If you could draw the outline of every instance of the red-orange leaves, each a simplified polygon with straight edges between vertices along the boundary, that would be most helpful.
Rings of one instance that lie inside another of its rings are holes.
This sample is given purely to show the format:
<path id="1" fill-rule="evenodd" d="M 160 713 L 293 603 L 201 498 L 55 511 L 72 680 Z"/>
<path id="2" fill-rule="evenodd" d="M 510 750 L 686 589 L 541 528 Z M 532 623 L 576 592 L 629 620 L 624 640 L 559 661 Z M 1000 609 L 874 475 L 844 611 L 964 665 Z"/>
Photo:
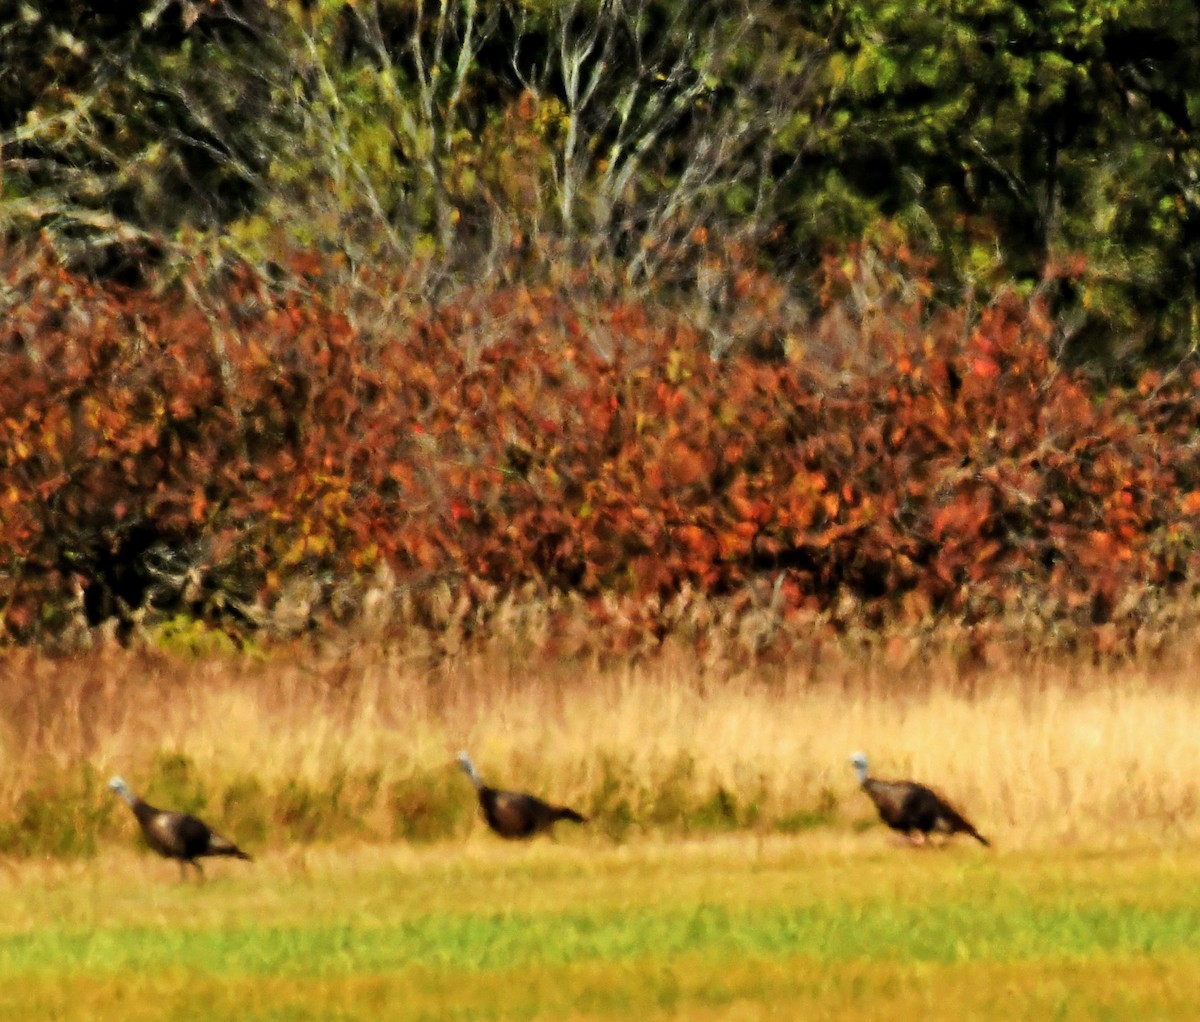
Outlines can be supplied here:
<path id="1" fill-rule="evenodd" d="M 133 563 L 170 579 L 200 572 L 211 589 L 271 601 L 296 577 L 319 579 L 329 593 L 356 584 L 382 561 L 401 583 L 439 580 L 469 604 L 485 592 L 570 590 L 632 600 L 696 591 L 708 597 L 765 591 L 809 615 L 854 603 L 918 618 L 948 606 L 990 607 L 1031 592 L 1080 621 L 1120 605 L 1123 585 L 1182 581 L 1200 570 L 1200 422 L 1190 377 L 1146 378 L 1138 389 L 1102 395 L 1052 361 L 1046 312 L 1006 296 L 984 310 L 928 308 L 895 275 L 920 269 L 897 251 L 884 268 L 831 260 L 822 313 L 811 324 L 784 323 L 778 283 L 742 272 L 730 300 L 753 303 L 755 344 L 713 361 L 709 339 L 666 310 L 535 287 L 459 289 L 450 304 L 393 314 L 383 298 L 343 291 L 331 272 L 318 288 L 291 292 L 238 270 L 205 292 L 199 309 L 185 287 L 140 293 L 101 287 L 48 265 L 56 287 L 17 298 L 0 328 L 0 563 L 25 565 L 23 572 L 0 571 L 0 615 L 31 628 L 25 607 L 69 598 L 62 565 L 96 583 Z M 619 646 L 654 626 L 653 601 L 621 613 Z M 406 293 L 403 283 L 374 268 L 378 296 Z M 869 275 L 875 299 L 868 316 L 855 304 Z M 307 253 L 297 263 L 308 279 L 320 274 L 320 259 Z M 340 308 L 375 331 L 360 338 Z M 783 357 L 769 339 L 788 336 Z"/>
<path id="2" fill-rule="evenodd" d="M 691 524 L 676 527 L 672 531 L 673 538 L 682 548 L 691 565 L 698 569 L 702 573 L 709 570 L 719 551 L 719 545 L 709 531 L 696 525 Z"/>
<path id="3" fill-rule="evenodd" d="M 678 442 L 671 445 L 669 450 L 664 456 L 667 481 L 673 486 L 690 486 L 698 483 L 708 475 L 708 464 L 711 459 L 711 453 L 698 451 L 684 442 Z"/>
<path id="4" fill-rule="evenodd" d="M 977 354 L 970 357 L 970 367 L 973 375 L 987 380 L 992 380 L 1000 376 L 1001 370 L 1000 364 L 987 354 Z"/>

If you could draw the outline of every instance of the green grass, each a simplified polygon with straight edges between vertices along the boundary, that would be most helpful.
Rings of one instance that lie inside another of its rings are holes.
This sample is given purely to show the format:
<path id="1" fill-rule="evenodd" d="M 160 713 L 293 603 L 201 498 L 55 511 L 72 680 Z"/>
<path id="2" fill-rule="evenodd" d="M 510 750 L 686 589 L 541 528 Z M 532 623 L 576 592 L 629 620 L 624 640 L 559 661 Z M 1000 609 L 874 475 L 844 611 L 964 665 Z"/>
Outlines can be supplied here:
<path id="1" fill-rule="evenodd" d="M 875 829 L 863 835 L 756 839 L 743 835 L 680 843 L 642 841 L 617 848 L 580 841 L 512 848 L 480 837 L 452 846 L 323 848 L 272 857 L 255 864 L 213 863 L 208 885 L 179 884 L 174 865 L 124 852 L 75 863 L 11 862 L 0 874 L 0 1018 L 109 1019 L 650 1019 L 869 1018 L 1192 1019 L 1191 977 L 1200 972 L 1200 851 L 1151 849 L 1099 854 L 1059 851 L 991 854 L 965 845 L 937 852 L 896 848 Z"/>

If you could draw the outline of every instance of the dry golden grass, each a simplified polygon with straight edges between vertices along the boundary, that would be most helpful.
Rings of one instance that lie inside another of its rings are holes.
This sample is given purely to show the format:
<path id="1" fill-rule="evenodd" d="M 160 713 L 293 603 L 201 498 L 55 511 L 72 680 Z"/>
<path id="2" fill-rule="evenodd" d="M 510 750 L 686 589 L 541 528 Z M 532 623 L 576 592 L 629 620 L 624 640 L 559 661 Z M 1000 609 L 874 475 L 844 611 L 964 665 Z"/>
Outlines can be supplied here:
<path id="1" fill-rule="evenodd" d="M 600 830 L 621 837 L 654 830 L 747 826 L 765 831 L 825 825 L 848 834 L 873 815 L 846 762 L 851 750 L 866 749 L 876 774 L 912 776 L 941 788 L 1001 847 L 1175 843 L 1200 834 L 1200 744 L 1195 741 L 1200 685 L 1187 662 L 1161 675 L 1141 666 L 1119 673 L 1070 664 L 1022 674 L 976 673 L 967 684 L 950 668 L 909 669 L 903 678 L 852 664 L 714 676 L 683 655 L 616 669 L 564 666 L 523 674 L 510 664 L 470 660 L 432 672 L 406 661 L 403 652 L 371 645 L 302 646 L 270 657 L 179 660 L 149 651 L 106 650 L 68 661 L 15 652 L 0 661 L 0 817 L 13 832 L 28 815 L 30 795 L 70 789 L 69 778 L 90 769 L 87 798 L 107 802 L 99 782 L 115 771 L 151 792 L 164 756 L 182 756 L 206 786 L 205 806 L 228 807 L 231 787 L 253 778 L 267 794 L 297 783 L 318 791 L 338 778 L 371 777 L 352 810 L 363 835 L 384 839 L 401 832 L 396 817 L 423 810 L 422 785 L 434 785 L 463 808 L 437 837 L 474 827 L 469 787 L 451 765 L 455 751 L 469 748 L 485 776 L 498 784 L 527 787 L 627 824 Z M 262 839 L 279 841 L 279 832 L 269 808 Z M 103 815 L 100 828 L 110 833 L 126 821 Z M 857 840 L 886 841 L 875 829 Z"/>

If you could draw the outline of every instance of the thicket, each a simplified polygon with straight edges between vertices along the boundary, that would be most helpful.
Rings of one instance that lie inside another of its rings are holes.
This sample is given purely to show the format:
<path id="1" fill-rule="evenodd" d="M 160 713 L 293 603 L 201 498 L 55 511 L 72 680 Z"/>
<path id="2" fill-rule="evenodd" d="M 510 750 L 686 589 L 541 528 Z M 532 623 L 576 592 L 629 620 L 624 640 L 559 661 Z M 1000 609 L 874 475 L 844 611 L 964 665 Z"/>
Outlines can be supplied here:
<path id="1" fill-rule="evenodd" d="M 787 357 L 768 361 L 749 352 L 712 359 L 705 335 L 683 321 L 634 303 L 569 301 L 558 288 L 463 289 L 452 306 L 410 308 L 390 326 L 356 327 L 344 311 L 352 297 L 311 259 L 290 268 L 308 287 L 272 287 L 251 271 L 232 272 L 199 304 L 187 280 L 159 295 L 82 280 L 53 262 L 21 259 L 5 278 L 10 299 L 0 332 L 0 405 L 2 613 L 6 634 L 25 641 L 115 615 L 128 621 L 139 608 L 222 624 L 239 633 L 266 623 L 285 631 L 358 614 L 373 590 L 405 602 L 405 620 L 457 615 L 464 629 L 483 631 L 506 597 L 572 595 L 571 612 L 608 627 L 584 635 L 582 653 L 618 651 L 661 634 L 680 593 L 771 607 L 780 620 L 1015 620 L 1027 637 L 1105 629 L 1104 647 L 1129 650 L 1140 625 L 1170 598 L 1194 595 L 1200 566 L 1200 415 L 1192 398 L 1200 373 L 1144 376 L 1138 387 L 1099 394 L 1053 356 L 1054 328 L 1040 301 L 1007 296 L 981 311 L 929 306 L 904 248 L 827 263 L 822 314 L 786 337 Z M 745 308 L 769 334 L 789 326 L 768 316 L 771 281 L 747 272 L 740 280 Z M 379 278 L 376 293 L 405 293 L 404 278 Z"/>
<path id="2" fill-rule="evenodd" d="M 105 11 L 72 2 L 25 5 L 0 30 L 0 619 L 7 639 L 66 643 L 103 620 L 156 623 L 184 642 L 218 642 L 189 623 L 215 624 L 239 641 L 260 628 L 287 633 L 370 614 L 460 643 L 485 635 L 516 606 L 548 607 L 561 652 L 604 654 L 652 646 L 673 630 L 704 639 L 714 621 L 756 621 L 745 650 L 786 652 L 797 622 L 833 629 L 957 621 L 970 653 L 1001 632 L 1028 647 L 1131 652 L 1180 627 L 1195 595 L 1198 478 L 1192 351 L 1197 341 L 1199 15 L 1191 3 L 1085 3 L 1032 11 L 1019 4 L 907 6 L 880 0 L 827 7 L 661 0 L 400 0 L 372 3 L 147 2 Z"/>

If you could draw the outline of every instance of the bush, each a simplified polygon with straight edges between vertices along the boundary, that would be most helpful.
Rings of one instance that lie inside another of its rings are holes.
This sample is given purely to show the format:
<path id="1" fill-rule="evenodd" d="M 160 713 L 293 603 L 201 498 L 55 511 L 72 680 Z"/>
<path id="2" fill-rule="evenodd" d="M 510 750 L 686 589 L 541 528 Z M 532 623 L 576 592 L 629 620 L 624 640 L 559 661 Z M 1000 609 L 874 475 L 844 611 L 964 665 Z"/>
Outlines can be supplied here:
<path id="1" fill-rule="evenodd" d="M 970 624 L 1037 605 L 1039 616 L 1081 629 L 1134 627 L 1152 599 L 1195 588 L 1200 479 L 1191 388 L 1200 375 L 1146 376 L 1136 389 L 1098 392 L 1054 357 L 1054 328 L 1041 302 L 1005 294 L 980 312 L 926 305 L 930 284 L 902 244 L 827 261 L 821 313 L 804 322 L 777 311 L 767 324 L 783 338 L 776 351 L 712 359 L 706 337 L 685 322 L 630 302 L 595 303 L 561 288 L 479 290 L 364 337 L 343 313 L 347 295 L 314 256 L 297 255 L 292 269 L 309 287 L 273 287 L 245 269 L 227 272 L 199 307 L 193 281 L 158 294 L 90 283 L 46 260 L 33 273 L 10 273 L 10 298 L 0 333 L 0 468 L 0 613 L 9 638 L 39 642 L 106 619 L 159 621 L 162 641 L 200 641 L 179 620 L 194 618 L 235 637 L 261 628 L 280 634 L 359 619 L 381 594 L 403 612 L 393 626 L 433 626 L 444 654 L 485 637 L 513 594 L 572 597 L 619 652 L 662 637 L 682 593 L 729 601 L 748 648 L 759 653 L 779 638 L 770 622 L 829 614 L 865 621 L 952 615 Z M 549 626 L 550 640 L 569 653 L 573 633 Z"/>

